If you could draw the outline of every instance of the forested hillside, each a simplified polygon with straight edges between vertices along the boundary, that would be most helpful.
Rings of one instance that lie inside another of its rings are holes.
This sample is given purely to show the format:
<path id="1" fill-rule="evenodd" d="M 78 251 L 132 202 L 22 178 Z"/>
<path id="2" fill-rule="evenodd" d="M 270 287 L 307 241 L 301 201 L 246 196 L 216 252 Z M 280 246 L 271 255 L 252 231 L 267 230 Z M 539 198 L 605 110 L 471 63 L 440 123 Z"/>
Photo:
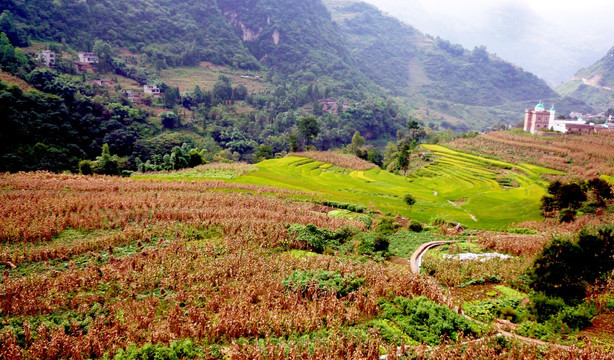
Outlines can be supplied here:
<path id="1" fill-rule="evenodd" d="M 572 111 L 576 105 L 558 96 L 545 82 L 534 75 L 487 52 L 486 48 L 480 47 L 471 51 L 443 39 L 430 37 L 390 16 L 385 15 L 372 5 L 352 0 L 325 0 L 346 39 L 352 52 L 357 58 L 362 71 L 380 86 L 390 89 L 398 96 L 408 96 L 415 101 L 430 100 L 430 107 L 445 114 L 464 119 L 469 126 L 492 124 L 494 117 L 502 122 L 514 122 L 522 117 L 517 114 L 537 100 L 555 103 L 561 111 Z"/>
<path id="2" fill-rule="evenodd" d="M 59 2 L 42 0 L 29 2 L 14 0 L 5 0 L 2 7 L 11 12 L 18 27 L 34 40 L 62 42 L 82 51 L 92 50 L 95 39 L 103 40 L 112 44 L 147 54 L 151 59 L 169 66 L 194 65 L 201 61 L 208 61 L 218 64 L 234 65 L 243 68 L 256 68 L 260 65 L 249 53 L 221 13 L 215 1 L 211 0 L 186 0 L 178 1 L 166 0 L 156 1 L 148 0 L 122 1 L 118 0 L 98 1 L 88 1 L 68 0 Z"/>
<path id="3" fill-rule="evenodd" d="M 193 149 L 206 161 L 217 160 L 254 162 L 292 151 L 314 147 L 323 150 L 349 145 L 355 132 L 377 146 L 361 154 L 381 166 L 385 142 L 396 139 L 397 153 L 406 145 L 426 139 L 424 128 L 417 137 L 410 134 L 422 127 L 460 132 L 512 124 L 522 119 L 523 110 L 539 100 L 556 103 L 561 112 L 567 111 L 565 103 L 542 81 L 480 48 L 469 51 L 441 39 L 433 39 L 369 6 L 355 1 L 327 1 L 333 15 L 320 0 L 273 0 L 166 1 L 137 0 L 125 4 L 116 0 L 79 2 L 75 0 L 27 2 L 8 0 L 0 19 L 0 68 L 13 76 L 7 83 L 27 82 L 39 92 L 30 93 L 2 84 L 0 97 L 5 108 L 3 170 L 78 170 L 79 161 L 92 160 L 108 142 L 110 154 L 118 154 L 120 170 L 133 171 L 149 161 L 149 170 L 176 169 L 178 165 L 170 160 L 173 150 L 179 159 Z M 57 63 L 49 70 L 36 58 L 43 49 L 57 53 Z M 77 52 L 92 51 L 100 60 L 84 69 L 78 63 Z M 144 94 L 143 85 L 157 86 L 161 95 Z M 58 154 L 59 161 L 53 166 L 45 161 L 47 152 Z M 49 132 L 36 132 L 38 126 L 45 126 L 55 124 Z M 34 102 L 39 110 L 27 112 Z"/>
<path id="4" fill-rule="evenodd" d="M 556 91 L 565 96 L 569 96 L 584 101 L 590 105 L 603 110 L 614 106 L 614 48 L 612 48 L 602 59 L 589 67 L 579 70 L 575 75 L 573 79 L 557 87 Z"/>
<path id="5" fill-rule="evenodd" d="M 219 5 L 228 20 L 234 27 L 237 34 L 256 58 L 278 72 L 280 76 L 299 81 L 314 81 L 320 79 L 333 79 L 341 82 L 345 91 L 358 87 L 364 88 L 367 79 L 357 70 L 355 61 L 345 46 L 345 42 L 327 10 L 320 0 L 308 0 L 304 1 L 288 0 L 279 1 L 265 0 L 248 1 L 220 0 Z"/>

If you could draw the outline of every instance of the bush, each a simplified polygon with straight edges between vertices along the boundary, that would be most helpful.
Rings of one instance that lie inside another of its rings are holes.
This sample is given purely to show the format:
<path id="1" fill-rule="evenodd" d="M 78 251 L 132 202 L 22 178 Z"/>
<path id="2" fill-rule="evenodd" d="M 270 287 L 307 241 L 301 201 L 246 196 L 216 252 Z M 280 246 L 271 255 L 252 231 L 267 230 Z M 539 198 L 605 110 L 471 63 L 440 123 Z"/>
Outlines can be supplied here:
<path id="1" fill-rule="evenodd" d="M 348 210 L 352 212 L 354 212 L 363 213 L 367 208 L 364 206 L 355 204 L 347 203 L 343 203 L 332 201 L 323 201 L 321 205 L 333 207 L 335 208 Z"/>
<path id="2" fill-rule="evenodd" d="M 410 194 L 405 194 L 403 198 L 403 200 L 407 205 L 411 207 L 412 206 L 416 203 L 416 199 Z"/>
<path id="3" fill-rule="evenodd" d="M 385 258 L 389 257 L 388 251 L 390 242 L 386 236 L 382 233 L 377 233 L 373 234 L 363 234 L 360 243 L 358 247 L 358 253 L 365 255 L 375 255 L 379 252 Z"/>
<path id="4" fill-rule="evenodd" d="M 79 174 L 84 175 L 92 175 L 93 173 L 92 161 L 88 160 L 83 160 L 79 162 Z"/>
<path id="5" fill-rule="evenodd" d="M 339 297 L 343 297 L 359 289 L 365 282 L 363 278 L 357 278 L 352 274 L 341 275 L 338 271 L 330 271 L 318 270 L 318 272 L 298 270 L 291 273 L 288 277 L 283 280 L 283 285 L 287 290 L 299 292 L 303 295 L 309 294 L 311 290 L 318 293 L 332 293 Z"/>
<path id="6" fill-rule="evenodd" d="M 575 210 L 571 209 L 566 209 L 561 211 L 559 219 L 560 223 L 571 223 L 571 222 L 575 221 L 577 212 Z"/>
<path id="7" fill-rule="evenodd" d="M 381 318 L 385 319 L 397 324 L 404 334 L 416 341 L 426 343 L 430 345 L 439 345 L 444 337 L 448 338 L 454 341 L 458 339 L 460 334 L 469 335 L 479 335 L 480 329 L 478 325 L 469 321 L 461 315 L 456 313 L 445 306 L 441 306 L 423 296 L 411 299 L 401 297 L 397 297 L 393 301 L 385 300 L 380 300 L 380 307 L 382 310 Z M 390 336 L 398 340 L 398 332 L 394 331 L 386 331 Z M 373 323 L 377 327 L 381 328 L 381 322 Z"/>
<path id="8" fill-rule="evenodd" d="M 289 234 L 294 234 L 296 241 L 305 243 L 307 245 L 316 253 L 322 253 L 326 247 L 336 249 L 354 235 L 354 231 L 346 227 L 337 230 L 333 232 L 326 229 L 321 229 L 312 224 L 304 225 L 294 224 L 288 230 Z"/>
<path id="9" fill-rule="evenodd" d="M 583 329 L 591 325 L 593 317 L 591 313 L 587 310 L 583 308 L 567 308 L 559 314 L 558 319 L 564 323 L 572 329 L 579 330 Z"/>
<path id="10" fill-rule="evenodd" d="M 409 230 L 410 230 L 417 233 L 421 232 L 423 230 L 423 226 L 422 225 L 419 221 L 413 220 L 412 219 L 409 225 Z"/>
<path id="11" fill-rule="evenodd" d="M 563 298 L 567 304 L 577 304 L 585 295 L 586 285 L 593 283 L 596 279 L 605 276 L 614 269 L 614 227 L 603 227 L 595 231 L 582 230 L 577 236 L 577 242 L 566 239 L 555 238 L 550 244 L 546 246 L 537 257 L 530 272 L 531 280 L 530 286 L 535 290 L 549 296 Z"/>
<path id="12" fill-rule="evenodd" d="M 383 234 L 388 235 L 394 234 L 396 231 L 400 226 L 398 223 L 394 222 L 394 219 L 390 217 L 385 217 L 387 218 L 382 218 L 375 228 L 375 232 Z"/>
<path id="13" fill-rule="evenodd" d="M 112 359 L 117 360 L 139 359 L 156 360 L 190 359 L 204 356 L 202 349 L 194 344 L 190 338 L 182 341 L 171 342 L 169 347 L 159 344 L 152 345 L 150 342 L 140 347 L 136 347 L 133 343 L 125 349 L 120 349 Z M 106 355 L 102 359 L 109 359 Z"/>
<path id="14" fill-rule="evenodd" d="M 543 294 L 538 294 L 530 298 L 532 302 L 528 309 L 531 314 L 535 316 L 537 321 L 541 323 L 548 321 L 549 319 L 553 317 L 566 307 L 566 303 L 563 299 L 557 298 L 549 297 Z"/>
<path id="15" fill-rule="evenodd" d="M 531 321 L 526 321 L 520 325 L 517 329 L 517 333 L 520 335 L 539 339 L 547 341 L 550 336 L 553 332 L 553 329 L 547 325 Z"/>

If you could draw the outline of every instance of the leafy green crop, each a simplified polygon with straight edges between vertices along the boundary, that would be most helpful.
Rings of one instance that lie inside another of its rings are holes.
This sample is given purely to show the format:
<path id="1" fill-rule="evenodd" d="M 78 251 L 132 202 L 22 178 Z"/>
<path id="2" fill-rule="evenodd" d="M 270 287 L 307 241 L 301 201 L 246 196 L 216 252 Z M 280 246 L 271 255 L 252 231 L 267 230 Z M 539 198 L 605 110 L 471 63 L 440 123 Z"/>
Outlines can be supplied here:
<path id="1" fill-rule="evenodd" d="M 402 333 L 415 341 L 432 345 L 441 344 L 443 337 L 456 341 L 460 333 L 469 336 L 479 336 L 482 330 L 479 326 L 444 306 L 439 305 L 423 296 L 412 299 L 398 297 L 391 301 L 387 300 L 381 300 L 380 305 L 382 312 L 381 318 L 390 322 L 374 322 L 373 325 L 379 328 L 383 337 L 387 340 L 393 342 L 400 342 L 400 332 L 394 328 L 400 329 Z"/>
<path id="2" fill-rule="evenodd" d="M 317 293 L 331 293 L 341 297 L 345 296 L 359 289 L 365 282 L 363 278 L 357 278 L 352 274 L 341 275 L 338 271 L 330 271 L 318 270 L 318 272 L 297 270 L 293 272 L 290 276 L 283 280 L 283 284 L 286 289 L 299 292 L 306 296 L 312 290 Z"/>

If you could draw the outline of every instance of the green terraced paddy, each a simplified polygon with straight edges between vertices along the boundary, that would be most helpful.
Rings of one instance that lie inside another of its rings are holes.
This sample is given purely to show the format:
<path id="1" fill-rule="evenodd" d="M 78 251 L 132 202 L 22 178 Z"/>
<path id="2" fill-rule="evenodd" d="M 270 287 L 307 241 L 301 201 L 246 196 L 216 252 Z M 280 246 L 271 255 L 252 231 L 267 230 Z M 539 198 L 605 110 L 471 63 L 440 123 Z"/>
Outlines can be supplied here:
<path id="1" fill-rule="evenodd" d="M 295 156 L 269 160 L 256 164 L 257 170 L 232 180 L 237 182 L 264 185 L 313 192 L 315 200 L 331 200 L 359 204 L 388 213 L 409 217 L 425 222 L 438 218 L 458 222 L 467 227 L 488 229 L 505 227 L 511 223 L 539 218 L 539 200 L 544 195 L 547 184 L 539 175 L 557 171 L 526 164 L 512 164 L 459 152 L 436 145 L 422 145 L 439 157 L 434 163 L 421 169 L 407 177 L 392 174 L 378 168 L 365 171 L 352 171 L 309 159 Z M 410 193 L 418 200 L 411 209 L 401 200 L 405 193 Z"/>
<path id="2" fill-rule="evenodd" d="M 460 223 L 465 227 L 481 229 L 501 229 L 514 222 L 539 219 L 539 200 L 546 192 L 547 183 L 539 177 L 545 173 L 556 175 L 557 171 L 527 164 L 513 164 L 463 153 L 437 145 L 421 145 L 433 153 L 438 160 L 406 177 L 397 175 L 376 168 L 365 171 L 356 171 L 302 157 L 290 156 L 280 159 L 266 160 L 255 165 L 256 170 L 226 181 L 270 186 L 310 192 L 314 201 L 329 200 L 364 205 L 371 209 L 415 219 L 429 223 L 436 218 Z M 402 200 L 403 194 L 411 193 L 418 200 L 411 209 Z M 185 180 L 197 180 L 204 175 L 190 177 L 189 173 L 175 178 Z M 173 173 L 164 176 L 168 181 L 173 179 Z M 149 177 L 141 174 L 140 179 Z M 306 197 L 297 195 L 301 200 Z"/>

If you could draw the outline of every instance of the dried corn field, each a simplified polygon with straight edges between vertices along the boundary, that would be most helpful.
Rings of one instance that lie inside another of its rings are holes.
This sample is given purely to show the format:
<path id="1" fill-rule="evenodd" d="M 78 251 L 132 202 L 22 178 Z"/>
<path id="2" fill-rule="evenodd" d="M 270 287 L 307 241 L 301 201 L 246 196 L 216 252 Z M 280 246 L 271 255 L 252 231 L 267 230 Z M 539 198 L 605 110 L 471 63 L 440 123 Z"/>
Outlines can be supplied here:
<path id="1" fill-rule="evenodd" d="M 584 179 L 600 175 L 614 175 L 614 134 L 610 132 L 601 132 L 596 134 L 545 136 L 536 136 L 524 133 L 502 132 L 493 132 L 470 139 L 458 139 L 449 144 L 452 148 L 516 163 L 523 162 L 550 168 L 565 172 L 570 177 L 578 177 Z"/>
<path id="2" fill-rule="evenodd" d="M 432 279 L 411 274 L 408 268 L 382 263 L 353 261 L 332 256 L 299 256 L 284 249 L 301 247 L 286 231 L 288 224 L 313 224 L 321 228 L 333 230 L 343 227 L 363 229 L 363 223 L 345 219 L 335 219 L 311 211 L 312 204 L 290 202 L 287 191 L 262 187 L 211 182 L 149 182 L 106 177 L 90 177 L 34 173 L 0 175 L 0 261 L 5 268 L 0 287 L 0 358 L 80 359 L 110 356 L 132 344 L 168 344 L 176 340 L 191 339 L 204 349 L 205 358 L 214 358 L 210 349 L 217 349 L 228 358 L 253 358 L 257 353 L 283 349 L 282 345 L 258 345 L 257 339 L 287 339 L 324 331 L 332 334 L 329 340 L 319 339 L 293 346 L 295 353 L 304 354 L 307 348 L 314 358 L 377 358 L 384 341 L 373 331 L 359 335 L 347 330 L 364 326 L 380 312 L 378 302 L 381 297 L 424 295 L 440 303 L 446 303 L 445 295 Z M 363 278 L 365 285 L 345 296 L 311 290 L 309 296 L 286 289 L 281 282 L 294 271 L 321 269 Z"/>

